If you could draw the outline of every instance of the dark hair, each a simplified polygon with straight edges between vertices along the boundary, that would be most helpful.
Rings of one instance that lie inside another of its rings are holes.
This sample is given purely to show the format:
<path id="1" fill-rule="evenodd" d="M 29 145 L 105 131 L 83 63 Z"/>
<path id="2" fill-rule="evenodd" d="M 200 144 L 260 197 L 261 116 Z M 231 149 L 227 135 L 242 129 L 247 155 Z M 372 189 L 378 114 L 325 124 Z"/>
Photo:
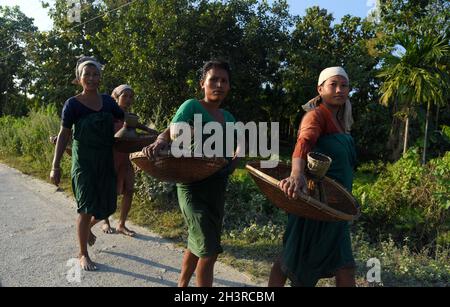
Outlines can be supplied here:
<path id="1" fill-rule="evenodd" d="M 230 66 L 228 63 L 228 62 L 221 60 L 211 60 L 207 62 L 206 62 L 203 67 L 202 70 L 201 80 L 205 80 L 207 75 L 208 71 L 215 68 L 222 69 L 226 71 L 230 81 L 231 79 L 231 71 Z"/>

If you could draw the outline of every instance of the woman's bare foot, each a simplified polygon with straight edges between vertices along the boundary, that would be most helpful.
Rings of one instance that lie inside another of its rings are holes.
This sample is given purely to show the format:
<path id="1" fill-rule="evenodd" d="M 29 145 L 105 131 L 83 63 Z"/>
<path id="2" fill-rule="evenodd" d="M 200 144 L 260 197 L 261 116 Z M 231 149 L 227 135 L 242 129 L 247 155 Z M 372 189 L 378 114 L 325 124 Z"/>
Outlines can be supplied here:
<path id="1" fill-rule="evenodd" d="M 96 266 L 89 257 L 89 256 L 84 255 L 80 255 L 79 257 L 80 267 L 85 271 L 93 271 L 97 270 L 97 268 Z"/>
<path id="2" fill-rule="evenodd" d="M 88 244 L 89 246 L 93 246 L 95 244 L 96 240 L 96 236 L 91 232 L 90 232 L 88 240 Z"/>
<path id="3" fill-rule="evenodd" d="M 106 224 L 103 224 L 101 228 L 103 232 L 107 234 L 111 234 L 115 233 L 115 229 L 111 227 L 109 226 L 111 225 L 104 223 Z"/>
<path id="4" fill-rule="evenodd" d="M 118 226 L 116 230 L 117 233 L 120 233 L 128 236 L 133 237 L 136 235 L 136 232 L 135 232 L 131 230 L 130 230 L 124 226 L 122 227 L 123 226 Z"/>

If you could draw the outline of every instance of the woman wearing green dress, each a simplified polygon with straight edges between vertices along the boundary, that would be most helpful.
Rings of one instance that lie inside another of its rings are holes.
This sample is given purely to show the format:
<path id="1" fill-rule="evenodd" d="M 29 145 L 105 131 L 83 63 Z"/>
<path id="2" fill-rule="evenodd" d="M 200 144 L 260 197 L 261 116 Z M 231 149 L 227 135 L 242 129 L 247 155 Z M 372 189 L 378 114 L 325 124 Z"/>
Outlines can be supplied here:
<path id="1" fill-rule="evenodd" d="M 330 67 L 321 72 L 318 83 L 318 91 L 319 95 L 304 106 L 306 113 L 301 123 L 296 146 L 292 159 L 292 168 L 290 177 L 280 181 L 280 187 L 290 199 L 295 198 L 306 189 L 306 180 L 304 175 L 307 155 L 310 151 L 320 152 L 332 158 L 332 163 L 326 175 L 338 182 L 351 192 L 353 176 L 353 168 L 356 159 L 353 140 L 350 134 L 350 129 L 353 122 L 351 111 L 351 105 L 348 99 L 349 91 L 349 79 L 344 69 L 340 67 Z M 288 277 L 294 286 L 315 286 L 319 279 L 335 276 L 337 286 L 355 286 L 355 263 L 352 252 L 349 226 L 347 222 L 322 222 L 290 215 L 283 241 L 283 253 L 273 266 L 269 281 L 269 286 L 277 287 L 284 286 Z"/>
<path id="2" fill-rule="evenodd" d="M 60 161 L 66 147 L 72 135 L 72 167 L 71 171 L 72 187 L 76 199 L 78 216 L 77 225 L 77 231 L 79 246 L 79 259 L 81 268 L 88 271 L 96 270 L 96 266 L 89 257 L 87 245 L 94 245 L 96 237 L 91 233 L 91 227 L 101 220 L 106 218 L 115 212 L 117 199 L 116 186 L 116 177 L 114 168 L 113 153 L 114 131 L 114 119 L 124 119 L 124 113 L 113 99 L 107 95 L 99 95 L 98 90 L 101 77 L 101 66 L 94 58 L 84 57 L 78 61 L 76 68 L 76 82 L 83 87 L 83 92 L 67 100 L 62 110 L 62 124 L 57 141 L 50 179 L 55 185 L 59 184 L 61 176 L 60 167 Z"/>
<path id="3" fill-rule="evenodd" d="M 209 287 L 213 285 L 214 267 L 219 253 L 223 252 L 221 244 L 221 237 L 224 208 L 225 193 L 228 177 L 233 171 L 237 162 L 236 154 L 234 158 L 229 158 L 229 163 L 226 167 L 210 177 L 202 181 L 190 184 L 177 184 L 177 190 L 180 207 L 188 228 L 188 242 L 183 259 L 181 272 L 178 285 L 182 287 L 187 287 L 194 272 L 196 273 L 196 285 L 200 287 Z M 234 123 L 235 119 L 229 112 L 220 108 L 230 89 L 230 70 L 227 63 L 219 61 L 209 61 L 204 66 L 200 84 L 205 96 L 202 100 L 190 99 L 183 103 L 172 120 L 171 126 L 181 123 L 187 123 L 193 127 L 194 115 L 202 115 L 202 126 L 210 122 L 219 122 L 224 128 L 227 122 Z M 151 159 L 157 156 L 160 149 L 167 145 L 170 140 L 170 130 L 168 127 L 158 138 L 156 142 L 144 149 L 144 153 Z M 225 138 L 226 129 L 223 129 Z M 203 140 L 208 136 L 203 135 Z"/>

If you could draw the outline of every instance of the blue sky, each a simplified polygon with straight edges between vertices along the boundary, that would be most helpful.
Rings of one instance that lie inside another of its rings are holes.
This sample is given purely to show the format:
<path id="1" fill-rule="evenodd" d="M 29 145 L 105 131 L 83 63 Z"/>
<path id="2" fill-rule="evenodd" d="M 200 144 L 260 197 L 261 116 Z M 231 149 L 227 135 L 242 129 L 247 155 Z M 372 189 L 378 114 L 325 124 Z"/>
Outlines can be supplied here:
<path id="1" fill-rule="evenodd" d="M 360 17 L 366 17 L 370 8 L 374 7 L 375 0 L 288 0 L 291 12 L 294 15 L 304 15 L 306 7 L 317 6 L 327 9 L 335 17 L 335 21 L 338 23 L 341 17 L 347 14 Z M 52 26 L 52 23 L 50 19 L 47 15 L 47 11 L 42 8 L 39 0 L 0 0 L 0 6 L 8 6 L 19 5 L 21 9 L 26 15 L 35 19 L 35 23 L 40 30 L 50 30 Z M 45 0 L 51 4 L 54 0 Z"/>
<path id="2" fill-rule="evenodd" d="M 299 15 L 304 16 L 306 8 L 313 6 L 318 6 L 327 9 L 329 13 L 332 13 L 335 18 L 335 21 L 338 22 L 344 15 L 349 14 L 353 16 L 361 17 L 363 18 L 367 16 L 370 9 L 374 7 L 376 0 L 288 0 L 288 5 L 289 3 L 291 13 L 295 15 Z"/>

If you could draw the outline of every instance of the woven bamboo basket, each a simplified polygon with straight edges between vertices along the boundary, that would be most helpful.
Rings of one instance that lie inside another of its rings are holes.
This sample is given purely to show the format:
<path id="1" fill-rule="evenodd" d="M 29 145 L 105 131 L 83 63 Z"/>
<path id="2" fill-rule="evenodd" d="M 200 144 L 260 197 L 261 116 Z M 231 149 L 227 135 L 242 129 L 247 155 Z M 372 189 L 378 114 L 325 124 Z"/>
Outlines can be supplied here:
<path id="1" fill-rule="evenodd" d="M 185 183 L 186 184 L 200 181 L 209 177 L 227 165 L 227 160 L 223 158 L 191 157 L 184 157 L 176 158 L 167 152 L 163 152 L 154 160 L 150 160 L 141 152 L 130 154 L 130 160 L 139 168 L 151 176 L 161 181 L 181 183 Z"/>
<path id="2" fill-rule="evenodd" d="M 326 195 L 327 203 L 324 203 L 317 199 L 308 195 L 301 193 L 298 199 L 294 200 L 288 199 L 284 192 L 277 186 L 282 179 L 289 177 L 291 170 L 291 166 L 287 164 L 281 163 L 275 168 L 269 169 L 261 169 L 258 161 L 246 164 L 246 168 L 262 192 L 268 199 L 273 204 L 291 214 L 314 220 L 325 221 L 352 221 L 357 219 L 360 214 L 360 208 L 355 198 L 341 185 L 328 177 L 324 177 L 321 182 Z"/>
<path id="3" fill-rule="evenodd" d="M 144 147 L 148 146 L 154 142 L 159 134 L 137 134 L 137 137 L 129 138 L 115 138 L 115 142 L 113 147 L 115 151 L 126 153 L 140 152 Z"/>
<path id="4" fill-rule="evenodd" d="M 325 177 L 326 173 L 330 166 L 332 161 L 331 158 L 323 154 L 315 152 L 310 152 L 307 156 L 307 164 L 308 172 L 316 178 L 321 179 Z"/>

